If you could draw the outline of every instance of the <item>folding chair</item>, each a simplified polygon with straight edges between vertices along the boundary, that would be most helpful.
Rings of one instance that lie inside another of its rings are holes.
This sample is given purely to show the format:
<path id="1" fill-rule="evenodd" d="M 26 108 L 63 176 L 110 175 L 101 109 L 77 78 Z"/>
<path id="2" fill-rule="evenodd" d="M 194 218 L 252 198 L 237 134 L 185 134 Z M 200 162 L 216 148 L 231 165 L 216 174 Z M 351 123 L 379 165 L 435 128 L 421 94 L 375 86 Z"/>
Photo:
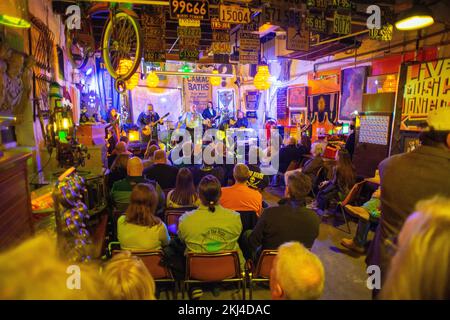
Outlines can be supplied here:
<path id="1" fill-rule="evenodd" d="M 164 213 L 165 217 L 165 221 L 169 232 L 170 237 L 177 235 L 179 220 L 182 215 L 187 212 L 197 209 L 197 207 L 182 207 L 180 208 L 167 208 Z"/>
<path id="2" fill-rule="evenodd" d="M 171 272 L 171 270 L 162 263 L 163 256 L 163 252 L 159 250 L 151 250 L 147 251 L 131 251 L 132 255 L 139 257 L 145 265 L 152 276 L 156 284 L 168 284 L 168 283 L 173 285 L 173 295 L 174 299 L 177 299 L 178 286 Z M 125 251 L 121 250 L 113 250 L 112 253 L 113 256 Z"/>
<path id="3" fill-rule="evenodd" d="M 270 275 L 274 258 L 277 254 L 277 250 L 264 250 L 262 251 L 255 269 L 252 260 L 248 260 L 246 264 L 247 273 L 249 280 L 249 299 L 252 300 L 253 288 L 253 282 L 269 282 L 270 278 Z"/>
<path id="4" fill-rule="evenodd" d="M 337 207 L 340 211 L 347 226 L 348 231 L 347 233 L 351 234 L 351 230 L 349 224 L 349 222 L 346 216 L 346 212 L 345 207 L 349 204 L 354 202 L 359 195 L 361 191 L 363 184 L 364 186 L 365 181 L 361 181 L 361 182 L 355 184 L 342 201 L 337 202 Z"/>
<path id="5" fill-rule="evenodd" d="M 229 282 L 234 282 L 238 283 L 238 291 L 242 290 L 242 296 L 245 301 L 245 271 L 241 271 L 238 254 L 237 251 L 226 251 L 228 252 L 212 253 L 188 253 L 186 259 L 186 275 L 182 285 L 182 297 L 184 300 L 184 292 L 189 290 L 189 285 L 193 283 L 213 283 L 220 282 L 224 283 Z"/>

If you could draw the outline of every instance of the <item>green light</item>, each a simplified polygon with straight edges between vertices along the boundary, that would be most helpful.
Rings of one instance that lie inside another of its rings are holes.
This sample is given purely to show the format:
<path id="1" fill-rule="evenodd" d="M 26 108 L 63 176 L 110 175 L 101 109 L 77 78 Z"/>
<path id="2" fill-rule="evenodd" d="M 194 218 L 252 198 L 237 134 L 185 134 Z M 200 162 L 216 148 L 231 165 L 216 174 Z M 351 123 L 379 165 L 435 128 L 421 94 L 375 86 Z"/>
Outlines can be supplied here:
<path id="1" fill-rule="evenodd" d="M 27 21 L 24 19 L 11 16 L 4 14 L 0 14 L 0 24 L 1 24 L 12 27 L 21 28 L 30 28 L 31 24 Z"/>
<path id="2" fill-rule="evenodd" d="M 59 131 L 58 134 L 59 140 L 64 143 L 68 142 L 67 141 L 67 132 L 65 131 Z"/>

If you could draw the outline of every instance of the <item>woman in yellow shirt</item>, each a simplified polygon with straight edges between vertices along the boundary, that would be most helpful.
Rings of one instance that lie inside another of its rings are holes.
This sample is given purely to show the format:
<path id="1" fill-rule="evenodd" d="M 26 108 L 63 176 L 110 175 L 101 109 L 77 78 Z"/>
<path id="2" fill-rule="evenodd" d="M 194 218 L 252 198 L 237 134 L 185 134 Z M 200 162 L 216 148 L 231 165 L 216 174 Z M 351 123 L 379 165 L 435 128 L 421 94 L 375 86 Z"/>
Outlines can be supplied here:
<path id="1" fill-rule="evenodd" d="M 130 203 L 125 214 L 119 218 L 117 223 L 118 235 L 118 239 L 122 249 L 133 250 L 156 250 L 160 249 L 168 244 L 170 239 L 166 226 L 159 218 L 155 216 L 155 211 L 157 206 L 158 200 L 157 194 L 153 186 L 149 184 L 144 184 L 140 183 L 134 187 L 130 197 Z"/>
<path id="2" fill-rule="evenodd" d="M 176 181 L 175 189 L 170 191 L 167 196 L 167 208 L 195 207 L 198 207 L 200 204 L 200 200 L 196 191 L 193 181 L 193 176 L 191 172 L 188 168 L 181 168 L 178 172 L 177 176 Z"/>

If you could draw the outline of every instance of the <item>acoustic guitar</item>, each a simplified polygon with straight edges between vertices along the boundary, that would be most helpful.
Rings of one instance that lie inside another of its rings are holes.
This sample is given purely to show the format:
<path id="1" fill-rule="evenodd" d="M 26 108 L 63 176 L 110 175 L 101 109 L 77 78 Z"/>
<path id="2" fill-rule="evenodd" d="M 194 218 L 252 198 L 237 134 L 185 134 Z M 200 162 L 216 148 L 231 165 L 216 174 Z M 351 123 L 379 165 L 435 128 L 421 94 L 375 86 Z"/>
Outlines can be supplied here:
<path id="1" fill-rule="evenodd" d="M 149 137 L 152 133 L 152 131 L 155 125 L 159 124 L 157 123 L 161 124 L 162 121 L 170 115 L 170 112 L 168 112 L 158 120 L 153 122 L 152 122 L 144 127 L 141 131 L 142 135 Z"/>
<path id="2" fill-rule="evenodd" d="M 216 121 L 221 115 L 219 114 L 214 117 L 210 119 L 205 120 L 205 125 L 207 128 L 211 128 L 216 126 Z"/>

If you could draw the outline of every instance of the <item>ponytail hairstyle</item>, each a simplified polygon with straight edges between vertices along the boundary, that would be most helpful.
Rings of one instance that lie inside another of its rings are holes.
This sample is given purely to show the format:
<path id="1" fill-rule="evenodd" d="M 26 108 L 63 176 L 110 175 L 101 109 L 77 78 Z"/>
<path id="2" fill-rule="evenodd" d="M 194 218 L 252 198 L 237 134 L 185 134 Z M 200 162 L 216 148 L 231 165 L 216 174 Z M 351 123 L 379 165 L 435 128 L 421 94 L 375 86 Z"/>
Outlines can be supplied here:
<path id="1" fill-rule="evenodd" d="M 215 207 L 218 203 L 221 196 L 221 185 L 219 181 L 215 176 L 211 175 L 206 175 L 208 176 L 203 177 L 200 182 L 198 188 L 199 197 L 203 205 L 208 207 L 209 211 L 215 212 Z"/>

